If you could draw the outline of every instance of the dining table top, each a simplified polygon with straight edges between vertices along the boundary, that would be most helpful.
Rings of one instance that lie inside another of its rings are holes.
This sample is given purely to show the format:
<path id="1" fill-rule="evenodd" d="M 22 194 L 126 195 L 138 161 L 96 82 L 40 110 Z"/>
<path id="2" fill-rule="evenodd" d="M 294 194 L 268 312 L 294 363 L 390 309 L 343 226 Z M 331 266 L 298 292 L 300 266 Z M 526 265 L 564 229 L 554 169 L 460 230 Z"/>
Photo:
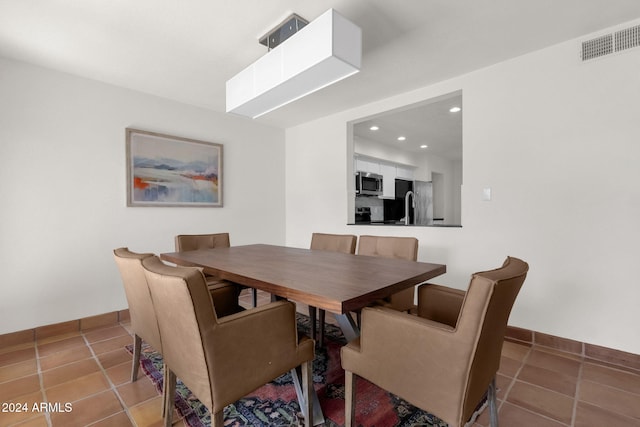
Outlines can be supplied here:
<path id="1" fill-rule="evenodd" d="M 360 309 L 380 299 L 429 280 L 446 272 L 446 265 L 326 251 L 261 244 L 247 245 L 160 254 L 161 259 L 178 265 L 200 267 L 206 273 L 215 275 L 223 279 L 265 291 L 271 294 L 339 314 L 343 314 Z"/>

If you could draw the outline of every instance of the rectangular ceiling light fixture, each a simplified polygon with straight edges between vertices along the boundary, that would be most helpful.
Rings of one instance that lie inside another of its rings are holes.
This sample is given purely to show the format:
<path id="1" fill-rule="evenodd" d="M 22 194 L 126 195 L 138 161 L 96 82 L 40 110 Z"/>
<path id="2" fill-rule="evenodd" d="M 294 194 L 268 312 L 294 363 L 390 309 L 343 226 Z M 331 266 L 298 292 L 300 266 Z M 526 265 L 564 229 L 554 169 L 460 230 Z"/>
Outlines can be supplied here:
<path id="1" fill-rule="evenodd" d="M 253 118 L 258 117 L 356 73 L 360 70 L 362 51 L 362 36 L 361 29 L 334 10 L 330 9 L 226 82 L 226 111 Z"/>

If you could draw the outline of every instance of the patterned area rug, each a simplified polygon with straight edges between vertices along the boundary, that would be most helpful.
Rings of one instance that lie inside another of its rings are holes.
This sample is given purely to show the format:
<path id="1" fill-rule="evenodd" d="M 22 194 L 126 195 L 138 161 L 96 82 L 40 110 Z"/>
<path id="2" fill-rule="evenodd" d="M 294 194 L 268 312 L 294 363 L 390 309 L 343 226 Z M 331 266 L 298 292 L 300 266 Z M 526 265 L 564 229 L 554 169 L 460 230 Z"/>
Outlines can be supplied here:
<path id="1" fill-rule="evenodd" d="M 229 427 L 252 426 L 300 426 L 301 414 L 292 380 L 290 374 L 285 374 L 233 404 L 226 407 L 224 411 L 224 425 Z M 433 415 L 419 409 L 359 377 L 358 384 L 356 421 L 362 426 L 395 427 L 425 426 L 430 427 L 447 427 L 446 423 Z M 328 427 L 344 426 L 344 373 L 340 364 L 340 349 L 346 342 L 339 328 L 328 323 L 325 327 L 325 347 L 317 350 L 313 366 L 314 383 Z M 178 380 L 175 404 L 177 411 L 190 427 L 203 427 L 212 425 L 209 410 Z M 163 386 L 162 357 L 144 343 L 141 358 L 141 366 L 146 375 L 151 379 L 160 394 Z M 299 330 L 309 335 L 310 323 L 308 317 L 298 313 L 297 318 Z M 132 352 L 131 346 L 127 346 L 127 351 Z"/>

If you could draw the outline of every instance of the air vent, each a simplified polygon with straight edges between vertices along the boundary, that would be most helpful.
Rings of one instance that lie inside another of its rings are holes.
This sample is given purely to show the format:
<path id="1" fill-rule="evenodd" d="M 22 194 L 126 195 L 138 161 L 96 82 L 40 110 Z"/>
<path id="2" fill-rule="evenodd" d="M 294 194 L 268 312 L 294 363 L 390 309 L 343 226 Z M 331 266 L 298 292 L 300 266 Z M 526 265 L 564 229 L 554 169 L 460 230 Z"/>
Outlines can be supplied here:
<path id="1" fill-rule="evenodd" d="M 640 25 L 628 28 L 600 36 L 596 38 L 581 42 L 581 55 L 582 61 L 586 61 L 608 55 L 617 52 L 640 46 Z"/>
<path id="2" fill-rule="evenodd" d="M 631 48 L 640 46 L 640 25 L 633 27 L 619 31 L 615 32 L 615 48 L 616 52 L 624 50 Z"/>
<path id="3" fill-rule="evenodd" d="M 584 61 L 602 56 L 607 55 L 613 52 L 613 37 L 610 33 L 609 35 L 602 36 L 595 39 L 589 40 L 582 43 L 582 60 Z"/>

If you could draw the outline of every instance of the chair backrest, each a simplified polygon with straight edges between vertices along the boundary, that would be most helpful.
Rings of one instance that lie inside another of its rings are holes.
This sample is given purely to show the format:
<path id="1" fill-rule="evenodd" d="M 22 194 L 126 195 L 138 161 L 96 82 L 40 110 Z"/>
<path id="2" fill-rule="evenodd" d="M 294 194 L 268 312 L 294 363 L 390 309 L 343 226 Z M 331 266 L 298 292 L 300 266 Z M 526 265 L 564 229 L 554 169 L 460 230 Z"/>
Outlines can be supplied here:
<path id="1" fill-rule="evenodd" d="M 411 237 L 401 237 L 373 236 L 365 235 L 359 238 L 358 254 L 362 255 L 402 259 L 416 261 L 418 250 L 418 239 Z"/>
<path id="2" fill-rule="evenodd" d="M 198 268 L 176 267 L 165 265 L 159 258 L 154 256 L 143 260 L 144 271 L 153 300 L 163 345 L 163 357 L 166 364 L 208 408 L 213 408 L 213 399 L 209 368 L 214 365 L 206 351 L 204 337 L 212 334 L 217 323 L 217 319 L 212 300 L 208 291 L 204 275 Z"/>
<path id="3" fill-rule="evenodd" d="M 209 249 L 219 247 L 230 247 L 230 240 L 229 233 L 217 233 L 213 234 L 182 235 L 175 236 L 175 248 L 176 252 L 181 252 L 202 249 Z"/>
<path id="4" fill-rule="evenodd" d="M 475 407 L 486 391 L 489 384 L 495 376 L 500 364 L 502 348 L 508 320 L 512 307 L 526 277 L 529 267 L 527 263 L 517 258 L 508 257 L 501 268 L 488 271 L 475 273 L 472 278 L 462 306 L 457 326 L 460 333 L 477 333 L 477 338 L 464 399 L 463 412 L 465 417 L 471 416 Z"/>
<path id="5" fill-rule="evenodd" d="M 132 252 L 123 247 L 114 250 L 114 258 L 121 275 L 129 308 L 131 322 L 131 326 L 135 334 L 140 337 L 158 351 L 162 353 L 162 345 L 157 320 L 150 293 L 144 273 L 144 269 L 142 265 L 142 260 L 154 256 L 150 253 L 141 254 Z"/>
<path id="6" fill-rule="evenodd" d="M 332 234 L 318 233 L 313 233 L 311 242 L 310 249 L 315 250 L 322 250 L 339 252 L 351 254 L 355 254 L 357 238 L 357 236 L 353 235 Z"/>

